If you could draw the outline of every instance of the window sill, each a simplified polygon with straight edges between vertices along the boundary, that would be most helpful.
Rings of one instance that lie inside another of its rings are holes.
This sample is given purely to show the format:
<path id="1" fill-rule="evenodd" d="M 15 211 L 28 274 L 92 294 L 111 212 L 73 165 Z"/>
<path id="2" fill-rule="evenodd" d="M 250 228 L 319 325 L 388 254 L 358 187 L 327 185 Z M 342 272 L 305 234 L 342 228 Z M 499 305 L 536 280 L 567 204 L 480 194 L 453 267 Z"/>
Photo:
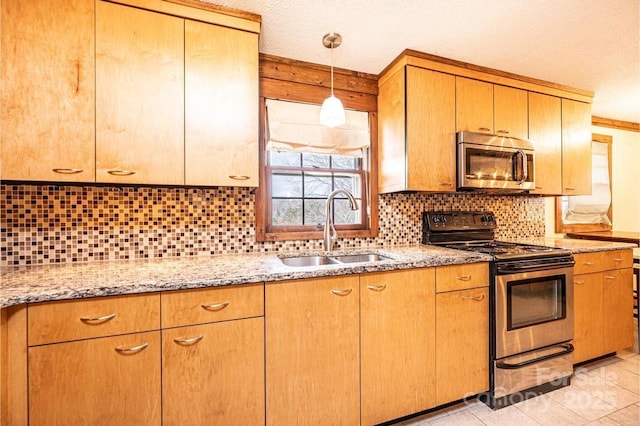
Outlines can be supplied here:
<path id="1" fill-rule="evenodd" d="M 323 237 L 323 231 L 304 231 L 302 232 L 283 232 L 265 233 L 261 235 L 256 234 L 256 241 L 266 242 L 271 241 L 311 240 L 321 240 Z M 339 238 L 371 238 L 377 236 L 377 230 L 367 229 L 369 230 L 338 230 L 338 234 Z"/>

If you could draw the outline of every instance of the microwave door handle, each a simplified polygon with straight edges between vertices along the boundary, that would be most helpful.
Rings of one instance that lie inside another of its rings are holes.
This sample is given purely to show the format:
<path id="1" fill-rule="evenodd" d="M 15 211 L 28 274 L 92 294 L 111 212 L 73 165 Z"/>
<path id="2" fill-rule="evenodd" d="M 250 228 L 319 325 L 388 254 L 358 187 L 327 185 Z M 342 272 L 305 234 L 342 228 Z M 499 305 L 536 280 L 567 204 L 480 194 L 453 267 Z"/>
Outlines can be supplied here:
<path id="1" fill-rule="evenodd" d="M 527 157 L 526 153 L 522 150 L 520 149 L 516 152 L 522 156 L 522 179 L 523 180 L 519 181 L 519 184 L 525 183 L 528 178 L 528 164 Z"/>

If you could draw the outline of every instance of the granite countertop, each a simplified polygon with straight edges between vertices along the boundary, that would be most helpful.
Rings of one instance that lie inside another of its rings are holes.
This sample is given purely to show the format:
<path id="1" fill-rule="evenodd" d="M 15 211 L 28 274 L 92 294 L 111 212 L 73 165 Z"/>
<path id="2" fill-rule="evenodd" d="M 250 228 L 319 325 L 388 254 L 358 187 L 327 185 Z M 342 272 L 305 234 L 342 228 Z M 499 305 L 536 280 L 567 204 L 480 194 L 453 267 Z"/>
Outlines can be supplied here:
<path id="1" fill-rule="evenodd" d="M 472 263 L 492 260 L 491 256 L 479 253 L 455 250 L 434 246 L 416 245 L 412 246 L 398 246 L 382 249 L 364 249 L 336 251 L 332 255 L 368 252 L 383 255 L 393 260 L 352 264 L 339 264 L 303 267 L 285 266 L 278 257 L 321 254 L 309 252 L 301 253 L 220 255 L 220 256 L 111 261 L 54 265 L 23 266 L 3 268 L 0 273 L 0 308 L 26 303 L 173 290 L 188 289 L 328 276 Z M 635 244 L 599 241 L 556 238 L 520 239 L 516 242 L 566 248 L 576 253 L 632 248 Z"/>

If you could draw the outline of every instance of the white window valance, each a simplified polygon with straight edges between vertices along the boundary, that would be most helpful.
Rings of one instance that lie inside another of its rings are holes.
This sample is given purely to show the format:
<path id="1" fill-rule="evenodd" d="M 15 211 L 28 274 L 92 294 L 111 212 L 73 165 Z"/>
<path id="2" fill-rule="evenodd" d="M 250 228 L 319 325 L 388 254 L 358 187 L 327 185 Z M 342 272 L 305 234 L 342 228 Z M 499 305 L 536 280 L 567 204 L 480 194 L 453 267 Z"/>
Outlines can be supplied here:
<path id="1" fill-rule="evenodd" d="M 266 149 L 274 151 L 301 152 L 307 152 L 362 157 L 364 149 L 368 148 L 370 144 L 370 138 L 368 113 L 359 111 L 346 110 L 346 124 L 331 129 L 318 123 L 321 106 L 309 104 L 268 99 L 266 103 L 267 115 L 267 140 Z"/>
<path id="2" fill-rule="evenodd" d="M 566 224 L 595 224 L 612 225 L 608 215 L 608 211 L 611 204 L 611 196 L 609 176 L 609 168 L 608 143 L 592 142 L 592 194 L 583 196 L 569 196 L 566 216 L 563 221 Z"/>

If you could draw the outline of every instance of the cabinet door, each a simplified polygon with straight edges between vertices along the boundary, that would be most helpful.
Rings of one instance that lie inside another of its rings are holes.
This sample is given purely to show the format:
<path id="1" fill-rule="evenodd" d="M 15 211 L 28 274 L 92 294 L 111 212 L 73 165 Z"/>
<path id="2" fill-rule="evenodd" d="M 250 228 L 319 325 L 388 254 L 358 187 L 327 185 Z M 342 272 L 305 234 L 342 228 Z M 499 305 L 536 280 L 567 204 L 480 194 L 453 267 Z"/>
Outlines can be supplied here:
<path id="1" fill-rule="evenodd" d="M 456 192 L 456 143 L 454 130 L 455 126 L 455 76 L 413 67 L 407 67 L 407 153 L 406 164 L 408 164 L 407 183 L 407 190 L 447 192 Z"/>
<path id="2" fill-rule="evenodd" d="M 325 424 L 358 425 L 360 420 L 360 396 L 359 309 L 359 278 L 353 275 L 347 276 L 289 281 L 266 284 L 265 294 L 266 348 L 266 399 L 267 425 L 312 425 Z"/>
<path id="3" fill-rule="evenodd" d="M 160 380 L 160 331 L 150 332 L 32 347 L 28 349 L 29 371 L 29 425 L 161 425 Z M 130 353 L 117 351 L 124 348 L 132 348 Z M 139 349 L 144 343 L 149 346 Z"/>
<path id="4" fill-rule="evenodd" d="M 434 335 L 435 325 L 434 303 L 435 271 L 431 268 L 393 272 L 362 274 L 360 280 L 361 304 L 361 378 L 362 424 L 370 425 L 408 415 L 435 406 L 435 339 Z"/>
<path id="5" fill-rule="evenodd" d="M 184 19 L 101 1 L 96 3 L 96 147 L 97 181 L 116 183 L 184 184 Z"/>
<path id="6" fill-rule="evenodd" d="M 252 318 L 195 326 L 162 330 L 163 360 L 162 399 L 163 425 L 201 425 L 210 424 L 239 425 L 264 424 L 264 318 Z"/>
<path id="7" fill-rule="evenodd" d="M 631 268 L 625 269 L 612 270 L 604 272 L 603 293 L 603 305 L 604 353 L 608 353 L 613 352 L 633 346 L 634 341 L 633 312 L 633 273 Z"/>
<path id="8" fill-rule="evenodd" d="M 90 182 L 95 181 L 95 158 L 94 21 L 94 0 L 74 0 L 62 2 L 56 0 L 20 1 L 9 0 L 1 3 L 2 34 L 0 71 L 2 84 L 1 99 L 1 179 Z"/>
<path id="9" fill-rule="evenodd" d="M 544 195 L 562 195 L 562 133 L 561 110 L 561 99 L 553 96 L 530 92 L 528 96 L 529 106 L 529 137 L 534 144 L 535 152 L 535 189 L 532 193 Z"/>
<path id="10" fill-rule="evenodd" d="M 436 294 L 436 406 L 483 392 L 489 389 L 489 318 L 488 287 Z"/>
<path id="11" fill-rule="evenodd" d="M 603 305 L 602 298 L 603 292 L 603 273 L 592 273 L 590 274 L 582 274 L 574 276 L 574 338 L 573 342 L 575 349 L 573 356 L 573 362 L 577 363 L 603 355 Z"/>
<path id="12" fill-rule="evenodd" d="M 592 159 L 591 146 L 592 142 L 591 125 L 591 104 L 566 99 L 562 99 L 562 158 L 563 166 L 562 171 L 563 195 L 590 195 L 592 190 Z"/>
<path id="13" fill-rule="evenodd" d="M 259 123 L 258 90 L 258 34 L 187 20 L 185 24 L 185 178 L 186 185 L 258 186 L 258 127 Z"/>
<path id="14" fill-rule="evenodd" d="M 514 137 L 522 139 L 528 139 L 528 95 L 526 90 L 519 89 L 498 85 L 494 85 L 494 119 L 495 131 L 497 135 Z"/>
<path id="15" fill-rule="evenodd" d="M 456 131 L 466 131 L 494 134 L 494 109 L 493 92 L 494 88 L 493 84 L 476 80 L 460 77 L 456 77 Z"/>

